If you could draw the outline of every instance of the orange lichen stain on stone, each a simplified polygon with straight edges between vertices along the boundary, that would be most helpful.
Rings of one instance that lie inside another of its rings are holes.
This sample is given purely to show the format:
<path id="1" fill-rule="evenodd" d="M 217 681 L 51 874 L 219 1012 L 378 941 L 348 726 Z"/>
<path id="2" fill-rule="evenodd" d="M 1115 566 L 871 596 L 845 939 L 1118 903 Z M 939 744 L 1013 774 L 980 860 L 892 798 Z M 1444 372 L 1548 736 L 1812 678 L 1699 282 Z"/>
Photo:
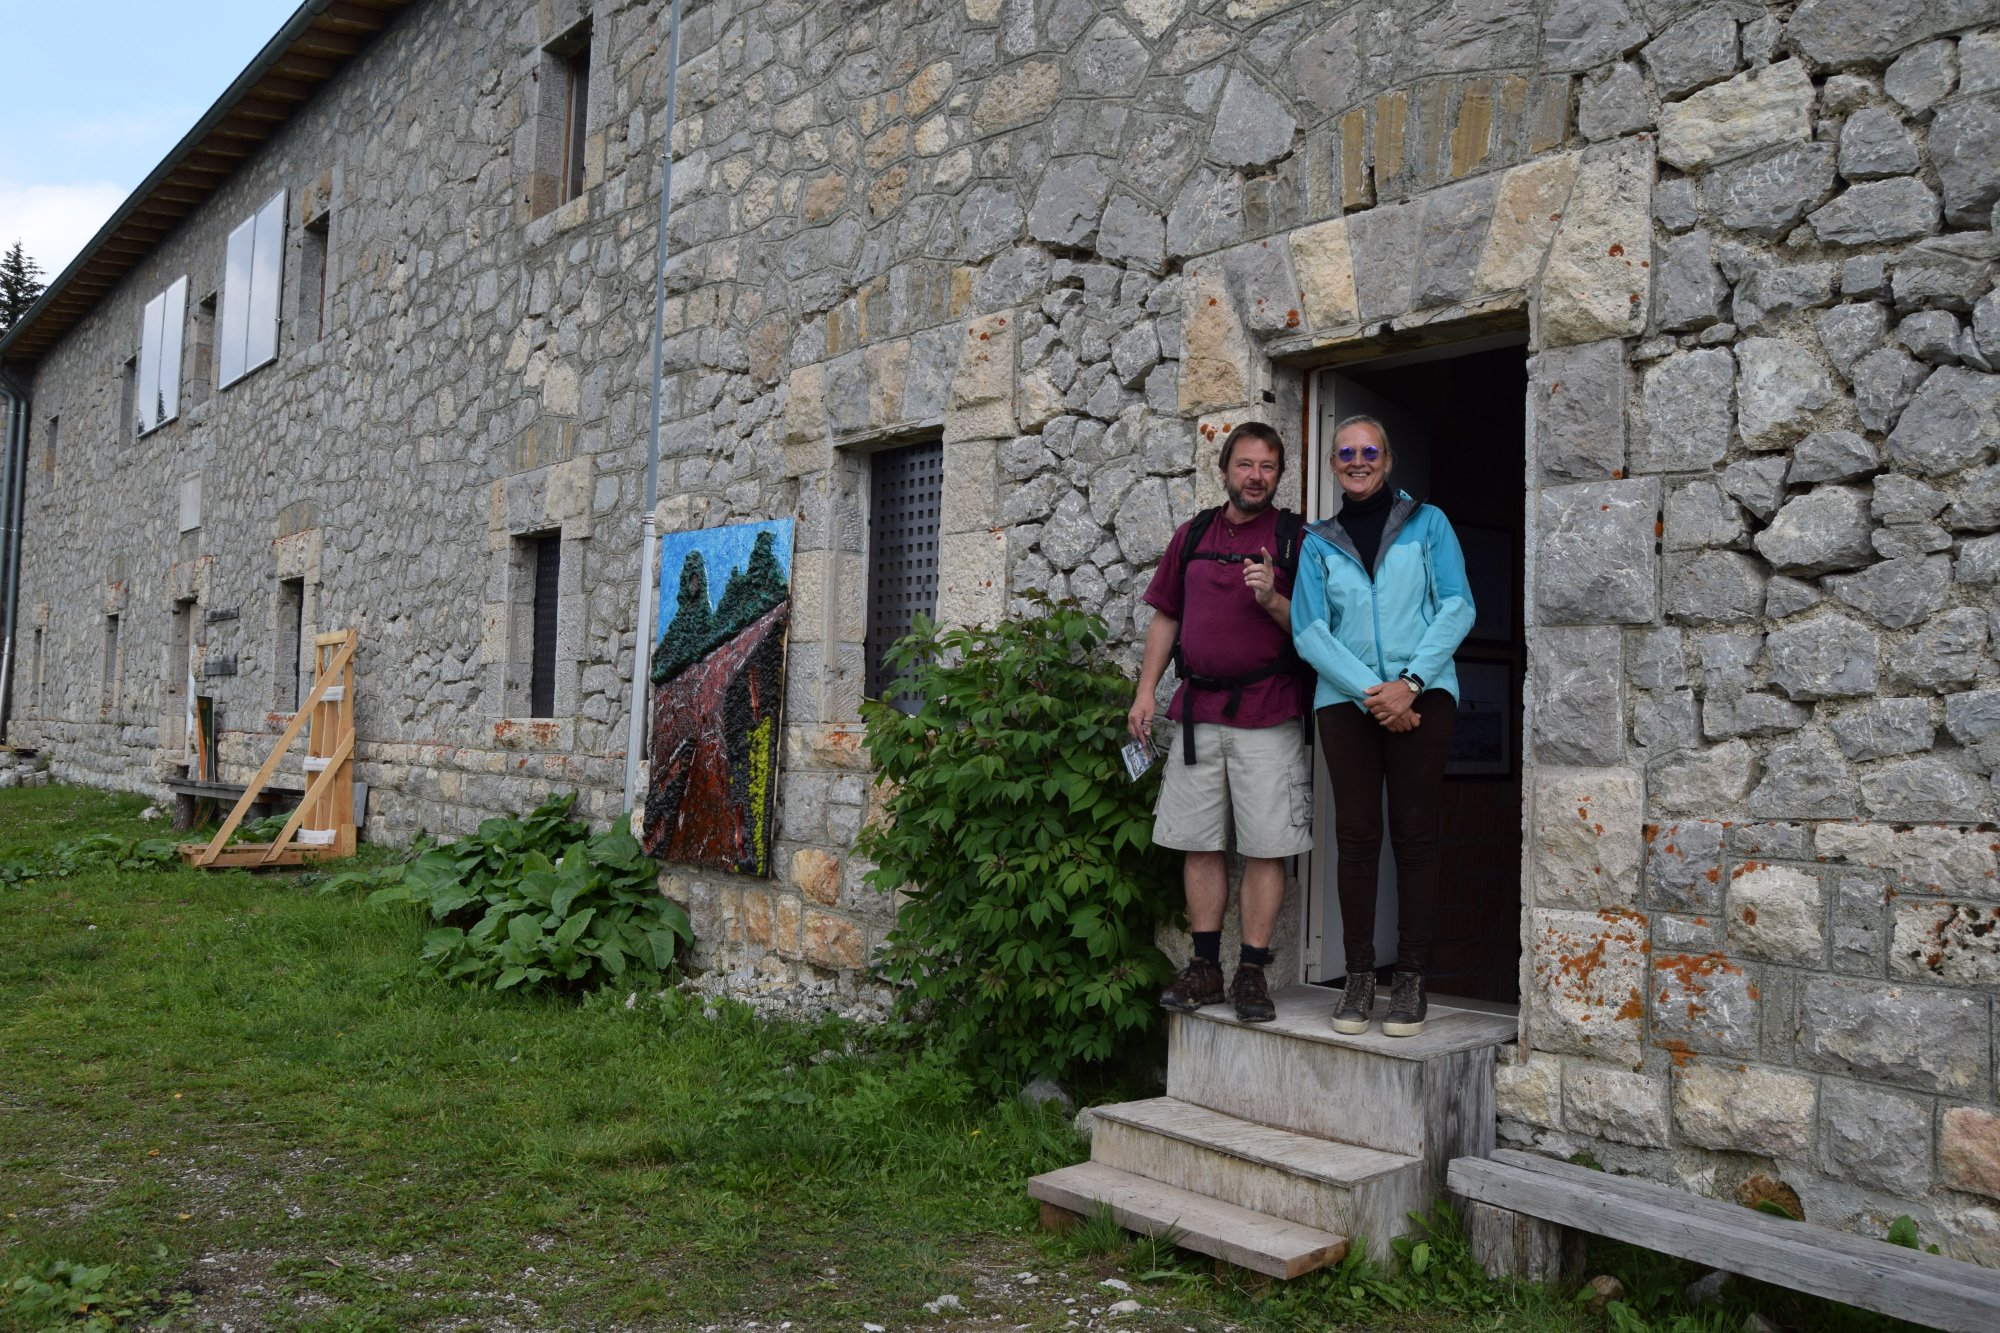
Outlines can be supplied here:
<path id="1" fill-rule="evenodd" d="M 1294 329 L 1300 326 L 1301 320 L 1300 312 L 1296 309 L 1289 309 L 1287 313 L 1286 326 L 1289 329 Z"/>
<path id="2" fill-rule="evenodd" d="M 1612 475 L 1614 479 L 1622 479 L 1624 475 L 1623 468 L 1615 468 Z"/>
<path id="3" fill-rule="evenodd" d="M 1653 842 L 1659 832 L 1659 825 L 1652 823 L 1642 824 L 1642 840 L 1649 845 Z"/>
<path id="4" fill-rule="evenodd" d="M 1608 255 L 1612 257 L 1618 257 L 1625 255 L 1625 250 L 1622 243 L 1614 243 L 1608 249 Z"/>
<path id="5" fill-rule="evenodd" d="M 1746 907 L 1742 909 L 1741 918 L 1746 925 L 1755 926 L 1758 920 L 1758 915 L 1754 907 Z"/>
<path id="6" fill-rule="evenodd" d="M 1735 868 L 1731 873 L 1732 881 L 1748 873 L 1765 868 L 1763 864 L 1755 861 L 1746 861 Z"/>
<path id="7" fill-rule="evenodd" d="M 1676 1068 L 1684 1068 L 1693 1058 L 1695 1054 L 1686 1042 L 1677 1038 L 1664 1038 L 1655 1043 L 1662 1049 L 1668 1052 L 1672 1065 Z"/>
<path id="8" fill-rule="evenodd" d="M 1643 998 L 1637 988 L 1631 988 L 1627 999 L 1620 1007 L 1614 1016 L 1618 1020 L 1638 1020 L 1643 1018 L 1644 1012 Z"/>
<path id="9" fill-rule="evenodd" d="M 1754 984 L 1749 984 L 1745 990 L 1749 998 L 1754 1002 L 1761 1000 L 1761 988 Z"/>
<path id="10" fill-rule="evenodd" d="M 1218 298 L 1214 297 L 1210 297 L 1208 300 L 1208 306 L 1215 306 L 1219 304 Z"/>
<path id="11" fill-rule="evenodd" d="M 1705 878 L 1711 883 L 1718 883 L 1720 878 L 1720 867 L 1714 867 L 1705 872 Z"/>
<path id="12" fill-rule="evenodd" d="M 1592 827 L 1597 835 L 1602 836 L 1605 831 L 1604 826 L 1600 823 L 1593 823 Z"/>
<path id="13" fill-rule="evenodd" d="M 1655 529 L 1655 534 L 1656 538 L 1662 536 L 1663 532 L 1663 521 L 1656 520 Z"/>

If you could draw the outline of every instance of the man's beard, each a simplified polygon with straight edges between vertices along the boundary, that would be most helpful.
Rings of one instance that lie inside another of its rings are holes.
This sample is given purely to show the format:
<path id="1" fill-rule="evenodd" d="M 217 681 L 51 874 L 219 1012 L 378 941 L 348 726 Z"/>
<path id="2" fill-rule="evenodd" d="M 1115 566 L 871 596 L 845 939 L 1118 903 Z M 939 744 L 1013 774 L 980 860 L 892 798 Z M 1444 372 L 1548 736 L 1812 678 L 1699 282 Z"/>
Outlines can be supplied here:
<path id="1" fill-rule="evenodd" d="M 1245 500 L 1243 491 L 1225 484 L 1225 491 L 1231 504 L 1238 512 L 1248 516 L 1254 516 L 1271 507 L 1275 494 L 1274 489 L 1266 491 L 1262 498 L 1253 502 Z"/>

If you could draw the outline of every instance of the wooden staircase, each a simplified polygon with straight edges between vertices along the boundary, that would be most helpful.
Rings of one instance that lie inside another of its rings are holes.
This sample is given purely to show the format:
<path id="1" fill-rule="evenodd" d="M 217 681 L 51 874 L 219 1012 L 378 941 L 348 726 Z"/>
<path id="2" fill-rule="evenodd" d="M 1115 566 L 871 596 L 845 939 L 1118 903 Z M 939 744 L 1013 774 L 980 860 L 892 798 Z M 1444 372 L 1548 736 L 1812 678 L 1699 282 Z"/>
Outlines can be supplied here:
<path id="1" fill-rule="evenodd" d="M 1278 993 L 1275 1022 L 1241 1024 L 1226 1004 L 1170 1018 L 1167 1096 L 1095 1109 L 1091 1161 L 1034 1177 L 1027 1186 L 1051 1224 L 1103 1205 L 1130 1231 L 1170 1235 L 1182 1246 L 1272 1277 L 1291 1278 L 1346 1257 L 1354 1239 L 1363 1237 L 1371 1258 L 1387 1258 L 1390 1240 L 1410 1229 L 1408 1213 L 1426 1209 L 1444 1188 L 1446 1167 L 1453 1158 L 1489 1156 L 1494 1146 L 1494 1066 L 1496 1049 L 1518 1035 L 1515 1018 L 1431 1003 L 1425 1033 L 1415 1038 L 1387 1038 L 1378 1029 L 1387 994 L 1378 1001 L 1377 1022 L 1365 1035 L 1342 1036 L 1329 1028 L 1338 990 L 1302 985 Z"/>

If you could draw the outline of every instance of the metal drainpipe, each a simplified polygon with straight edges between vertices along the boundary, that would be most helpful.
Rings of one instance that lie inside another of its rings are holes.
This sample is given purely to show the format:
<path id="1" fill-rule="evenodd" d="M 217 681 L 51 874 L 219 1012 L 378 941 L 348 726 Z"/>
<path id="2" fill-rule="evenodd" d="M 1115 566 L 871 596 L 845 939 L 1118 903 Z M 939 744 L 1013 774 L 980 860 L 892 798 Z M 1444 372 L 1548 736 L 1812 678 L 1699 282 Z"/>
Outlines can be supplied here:
<path id="1" fill-rule="evenodd" d="M 5 614 L 0 616 L 0 742 L 6 738 L 12 703 L 11 681 L 15 650 L 20 563 L 21 559 L 30 398 L 4 369 L 0 367 L 0 392 L 7 400 L 7 427 L 4 457 L 0 457 L 0 608 Z"/>
<path id="2" fill-rule="evenodd" d="M 669 68 L 662 139 L 662 184 L 656 253 L 655 308 L 652 332 L 652 400 L 640 560 L 640 591 L 637 611 L 623 806 L 631 811 L 637 795 L 639 768 L 646 738 L 646 689 L 649 678 L 655 559 L 655 533 L 662 397 L 665 281 L 663 272 L 667 261 L 673 151 L 672 144 L 676 110 L 681 0 L 671 0 L 669 42 Z"/>

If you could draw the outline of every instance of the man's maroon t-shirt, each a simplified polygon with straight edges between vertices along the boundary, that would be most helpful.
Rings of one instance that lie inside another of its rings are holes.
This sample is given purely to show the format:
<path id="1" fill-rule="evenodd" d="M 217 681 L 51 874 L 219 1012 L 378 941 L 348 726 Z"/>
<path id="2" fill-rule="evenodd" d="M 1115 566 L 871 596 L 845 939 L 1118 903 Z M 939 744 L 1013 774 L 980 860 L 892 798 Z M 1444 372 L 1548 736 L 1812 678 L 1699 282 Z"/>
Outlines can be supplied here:
<path id="1" fill-rule="evenodd" d="M 1290 630 L 1257 605 L 1240 563 L 1199 558 L 1187 562 L 1183 587 L 1181 552 L 1190 528 L 1184 523 L 1174 534 L 1142 599 L 1161 613 L 1179 620 L 1182 651 L 1189 670 L 1202 676 L 1233 677 L 1263 669 L 1278 659 L 1291 642 Z M 1286 672 L 1244 686 L 1235 716 L 1223 717 L 1230 693 L 1225 690 L 1199 690 L 1194 693 L 1193 721 L 1260 729 L 1300 718 L 1307 710 L 1307 682 Z M 1275 566 L 1278 510 L 1273 506 L 1243 525 L 1231 525 L 1221 512 L 1208 524 L 1197 550 L 1246 557 L 1269 551 L 1275 562 L 1274 591 L 1289 598 L 1293 579 L 1281 566 Z M 1183 720 L 1189 688 L 1182 682 L 1171 701 L 1168 717 Z"/>

